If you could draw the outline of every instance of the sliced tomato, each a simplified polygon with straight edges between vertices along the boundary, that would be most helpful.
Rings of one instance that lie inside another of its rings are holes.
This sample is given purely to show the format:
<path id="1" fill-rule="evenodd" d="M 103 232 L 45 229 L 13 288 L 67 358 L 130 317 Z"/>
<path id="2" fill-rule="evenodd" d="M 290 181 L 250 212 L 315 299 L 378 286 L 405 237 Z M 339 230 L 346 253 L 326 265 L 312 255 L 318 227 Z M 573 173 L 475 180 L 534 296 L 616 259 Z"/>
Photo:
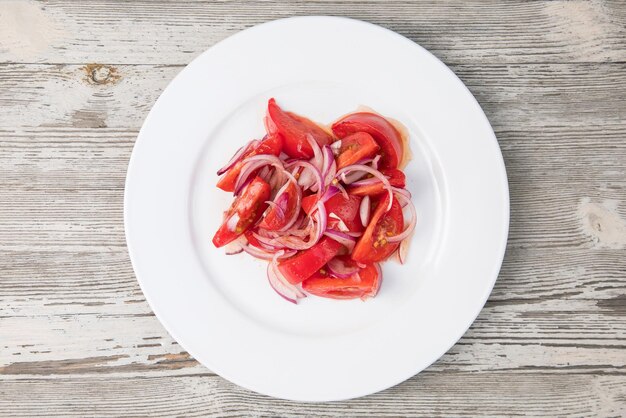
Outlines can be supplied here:
<path id="1" fill-rule="evenodd" d="M 306 196 L 302 198 L 301 205 L 302 208 L 307 215 L 311 213 L 317 203 L 318 199 L 318 198 L 317 194 L 311 194 L 313 195 Z"/>
<path id="2" fill-rule="evenodd" d="M 383 117 L 377 114 L 366 112 L 359 112 L 347 115 L 332 125 L 333 133 L 340 138 L 344 138 L 356 132 L 366 132 L 371 135 L 381 148 L 381 153 L 380 168 L 397 168 L 403 157 L 403 144 L 401 135 L 393 125 Z"/>
<path id="3" fill-rule="evenodd" d="M 352 259 L 358 262 L 365 263 L 379 262 L 385 259 L 397 249 L 400 243 L 388 243 L 387 237 L 399 234 L 403 229 L 404 220 L 401 206 L 395 198 L 393 198 L 391 209 L 386 211 L 390 199 L 389 194 L 383 194 L 379 199 L 371 217 L 370 222 L 360 239 L 358 240 L 352 253 Z"/>
<path id="4" fill-rule="evenodd" d="M 265 154 L 278 156 L 282 150 L 283 140 L 280 134 L 272 134 L 274 135 L 269 135 L 258 144 L 255 148 L 248 151 L 220 178 L 217 184 L 217 187 L 225 191 L 230 192 L 234 191 L 235 184 L 243 166 L 243 160 L 251 156 Z"/>
<path id="5" fill-rule="evenodd" d="M 264 202 L 269 199 L 270 193 L 270 185 L 257 175 L 243 190 L 239 196 L 234 201 L 229 210 L 225 214 L 224 221 L 216 233 L 212 240 L 215 246 L 219 248 L 233 241 L 243 233 L 260 218 L 268 205 Z"/>
<path id="6" fill-rule="evenodd" d="M 379 270 L 375 264 L 368 264 L 358 272 L 346 278 L 333 277 L 326 269 L 324 269 L 316 273 L 302 282 L 302 289 L 316 296 L 335 299 L 353 299 L 358 298 L 365 299 L 373 297 L 377 294 L 380 288 L 382 277 Z"/>
<path id="7" fill-rule="evenodd" d="M 267 117 L 266 122 L 270 131 L 277 130 L 284 138 L 284 142 L 283 151 L 289 156 L 293 158 L 306 159 L 313 157 L 313 151 L 306 138 L 307 133 L 312 135 L 316 142 L 321 146 L 327 145 L 333 142 L 332 136 L 322 128 L 312 121 L 299 115 L 289 112 L 284 111 L 279 107 L 274 98 L 271 98 L 268 102 Z"/>
<path id="8" fill-rule="evenodd" d="M 278 264 L 278 269 L 291 284 L 298 284 L 312 275 L 320 269 L 342 249 L 342 245 L 330 238 L 324 236 L 312 247 L 306 250 L 300 251 L 294 256 L 283 261 Z"/>
<path id="9" fill-rule="evenodd" d="M 345 137 L 342 140 L 338 155 L 336 159 L 338 170 L 349 165 L 354 164 L 363 159 L 373 156 L 380 148 L 380 147 L 371 135 L 365 132 L 356 132 Z"/>
<path id="10" fill-rule="evenodd" d="M 339 221 L 333 218 L 332 214 L 336 215 L 345 225 L 350 232 L 359 232 L 363 230 L 363 226 L 360 217 L 359 211 L 362 197 L 353 195 L 348 195 L 348 200 L 340 193 L 338 193 L 325 202 L 325 207 L 329 217 L 328 222 L 329 228 L 336 229 L 342 231 L 342 230 L 338 225 Z"/>
<path id="11" fill-rule="evenodd" d="M 368 185 L 356 186 L 349 188 L 349 193 L 354 195 L 361 196 L 367 195 L 372 196 L 380 194 L 386 191 L 381 181 L 376 181 Z M 387 177 L 391 185 L 395 187 L 402 188 L 406 187 L 406 176 L 401 170 L 395 169 L 384 169 L 380 172 Z"/>
<path id="12" fill-rule="evenodd" d="M 359 232 L 363 230 L 363 226 L 360 220 L 360 216 L 359 212 L 362 196 L 349 195 L 347 200 L 343 195 L 338 193 L 325 202 L 325 207 L 328 214 L 328 228 L 339 230 L 345 233 L 345 228 L 340 228 L 339 223 L 340 219 L 344 224 L 349 232 Z M 317 195 L 310 195 L 302 199 L 301 205 L 306 214 L 310 214 L 315 207 L 318 201 Z"/>
<path id="13" fill-rule="evenodd" d="M 266 249 L 260 242 L 253 234 L 251 230 L 246 230 L 244 234 L 248 242 L 248 244 L 265 251 Z"/>
<path id="14" fill-rule="evenodd" d="M 288 186 L 282 194 L 275 199 L 276 206 L 272 206 L 259 225 L 261 227 L 270 230 L 278 230 L 286 226 L 286 225 L 292 218 L 295 212 L 299 210 L 297 198 L 299 192 L 293 182 L 289 182 Z"/>

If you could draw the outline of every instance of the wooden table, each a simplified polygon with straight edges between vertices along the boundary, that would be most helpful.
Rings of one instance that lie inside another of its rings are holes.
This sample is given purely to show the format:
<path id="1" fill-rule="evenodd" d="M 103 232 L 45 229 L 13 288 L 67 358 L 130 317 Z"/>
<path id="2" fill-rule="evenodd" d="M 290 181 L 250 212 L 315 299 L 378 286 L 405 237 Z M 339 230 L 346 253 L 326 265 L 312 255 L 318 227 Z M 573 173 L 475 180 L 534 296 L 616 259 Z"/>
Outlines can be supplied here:
<path id="1" fill-rule="evenodd" d="M 84 1 L 0 1 L 0 415 L 251 415 L 543 415 L 615 416 L 626 414 L 626 2 L 606 1 L 462 2 L 194 1 L 117 2 L 108 0 Z M 126 168 L 138 130 L 161 90 L 196 55 L 225 37 L 258 23 L 288 15 L 346 15 L 389 27 L 426 47 L 453 69 L 478 99 L 494 128 L 507 163 L 512 207 L 509 244 L 501 274 L 483 311 L 466 335 L 434 365 L 405 383 L 375 395 L 346 402 L 322 404 L 300 404 L 268 398 L 236 387 L 195 362 L 164 330 L 145 301 L 134 276 L 125 243 L 122 208 Z"/>

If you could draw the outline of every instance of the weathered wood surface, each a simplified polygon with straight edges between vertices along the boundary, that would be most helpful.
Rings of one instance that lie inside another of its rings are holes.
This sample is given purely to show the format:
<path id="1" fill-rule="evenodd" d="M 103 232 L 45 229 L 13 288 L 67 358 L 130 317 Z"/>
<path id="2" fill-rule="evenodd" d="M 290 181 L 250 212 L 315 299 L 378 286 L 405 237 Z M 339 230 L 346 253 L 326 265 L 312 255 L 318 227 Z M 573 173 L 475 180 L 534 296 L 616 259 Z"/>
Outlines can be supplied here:
<path id="1" fill-rule="evenodd" d="M 0 416 L 38 415 L 337 415 L 538 415 L 617 416 L 626 414 L 626 4 L 622 2 L 325 2 L 140 2 L 4 1 L 0 3 Z M 263 397 L 233 386 L 197 363 L 170 337 L 154 317 L 135 280 L 125 246 L 122 214 L 123 188 L 128 160 L 140 125 L 160 92 L 180 69 L 202 50 L 240 29 L 278 17 L 308 14 L 333 14 L 364 19 L 393 29 L 424 45 L 449 64 L 474 93 L 492 123 L 505 157 L 510 182 L 512 215 L 509 243 L 502 272 L 484 310 L 462 340 L 425 372 L 392 389 L 355 401 L 327 404 L 297 404 Z"/>

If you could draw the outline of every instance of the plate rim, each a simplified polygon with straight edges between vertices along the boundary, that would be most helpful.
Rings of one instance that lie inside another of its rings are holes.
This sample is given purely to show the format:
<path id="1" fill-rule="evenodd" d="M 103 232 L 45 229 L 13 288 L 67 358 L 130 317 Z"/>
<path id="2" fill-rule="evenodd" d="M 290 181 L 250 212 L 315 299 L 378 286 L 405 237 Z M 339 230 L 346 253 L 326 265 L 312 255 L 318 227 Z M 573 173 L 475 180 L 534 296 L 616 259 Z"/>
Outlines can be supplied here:
<path id="1" fill-rule="evenodd" d="M 391 387 L 403 382 L 427 368 L 453 347 L 472 325 L 483 308 L 492 291 L 499 274 L 504 259 L 510 224 L 510 194 L 505 164 L 499 144 L 487 117 L 475 97 L 467 87 L 456 75 L 452 70 L 426 49 L 409 39 L 387 28 L 368 22 L 344 17 L 326 16 L 298 16 L 268 21 L 240 31 L 216 43 L 197 56 L 174 77 L 162 92 L 145 119 L 139 132 L 128 165 L 124 191 L 124 228 L 128 251 L 136 278 L 145 297 L 155 315 L 170 335 L 188 352 L 196 359 L 203 356 L 197 355 L 182 342 L 174 328 L 165 318 L 140 277 L 136 251 L 130 235 L 129 212 L 130 178 L 136 169 L 137 145 L 145 142 L 145 128 L 148 124 L 155 108 L 165 93 L 184 72 L 187 67 L 198 61 L 216 47 L 228 40 L 241 36 L 249 31 L 273 25 L 279 22 L 305 20 L 324 20 L 328 19 L 342 21 L 352 24 L 367 26 L 371 29 L 384 31 L 394 36 L 399 42 L 410 43 L 411 47 L 419 49 L 440 64 L 441 68 L 448 72 L 455 84 L 461 87 L 473 102 L 473 106 L 490 130 L 491 145 L 497 152 L 498 158 L 495 162 L 499 167 L 499 173 L 503 182 L 502 211 L 505 216 L 499 244 L 499 254 L 494 255 L 495 270 L 486 287 L 478 308 L 467 325 L 460 334 L 456 336 L 448 347 L 425 366 L 417 370 L 410 370 L 394 382 L 386 382 L 371 390 L 330 398 L 320 399 L 316 398 L 306 399 L 287 397 L 249 385 L 239 379 L 234 379 L 216 370 L 215 364 L 210 366 L 211 371 L 247 389 L 260 393 L 280 398 L 305 402 L 345 400 L 368 395 Z M 206 360 L 200 362 L 206 365 Z"/>

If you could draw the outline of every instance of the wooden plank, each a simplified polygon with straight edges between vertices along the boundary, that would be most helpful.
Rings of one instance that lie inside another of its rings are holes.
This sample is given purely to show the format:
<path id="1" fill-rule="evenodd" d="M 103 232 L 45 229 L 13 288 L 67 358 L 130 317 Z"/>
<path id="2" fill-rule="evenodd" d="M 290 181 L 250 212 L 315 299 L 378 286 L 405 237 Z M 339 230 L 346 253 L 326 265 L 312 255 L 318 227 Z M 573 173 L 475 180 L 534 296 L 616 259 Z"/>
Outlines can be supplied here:
<path id="1" fill-rule="evenodd" d="M 3 268 L 13 273 L 0 283 L 1 304 L 0 309 L 1 334 L 0 380 L 13 377 L 76 374 L 99 375 L 155 375 L 206 374 L 206 370 L 191 359 L 167 334 L 152 314 L 135 280 L 125 250 L 105 250 L 78 252 L 71 256 L 57 251 L 37 251 L 3 252 L 7 257 Z M 466 335 L 429 370 L 483 371 L 536 369 L 563 372 L 578 371 L 626 374 L 626 313 L 623 302 L 626 291 L 626 262 L 621 251 L 609 249 L 590 251 L 586 249 L 551 252 L 530 248 L 509 251 L 502 272 L 488 303 Z M 521 265 L 520 259 L 533 260 L 533 265 Z"/>
<path id="2" fill-rule="evenodd" d="M 626 19 L 619 2 L 555 1 L 467 2 L 345 1 L 273 1 L 261 2 L 229 1 L 146 1 L 126 3 L 122 6 L 112 0 L 81 2 L 59 0 L 42 3 L 10 1 L 0 4 L 0 39 L 4 39 L 0 52 L 0 62 L 101 63 L 184 64 L 218 41 L 241 30 L 266 21 L 284 17 L 304 15 L 333 15 L 351 17 L 382 25 L 419 43 L 449 63 L 508 62 L 613 62 L 626 60 Z"/>
<path id="3" fill-rule="evenodd" d="M 625 405 L 626 389 L 622 376 L 597 376 L 585 374 L 562 375 L 525 373 L 512 376 L 508 373 L 451 373 L 440 372 L 420 374 L 403 384 L 368 397 L 344 402 L 320 403 L 300 403 L 284 401 L 255 394 L 212 376 L 137 378 L 55 378 L 53 382 L 47 380 L 31 379 L 0 383 L 0 408 L 7 416 L 90 416 L 94 415 L 131 416 L 305 416 L 449 416 L 620 416 L 626 413 Z"/>
<path id="4" fill-rule="evenodd" d="M 0 128 L 8 129 L 33 127 L 110 128 L 139 129 L 149 110 L 169 81 L 181 70 L 180 66 L 122 65 L 34 65 L 8 64 L 0 66 L 0 105 L 4 109 L 0 118 Z M 626 104 L 626 63 L 611 64 L 541 64 L 476 66 L 463 64 L 451 66 L 476 97 L 496 130 L 539 131 L 544 128 L 553 131 L 566 127 L 579 127 L 582 132 L 586 127 L 623 126 L 623 110 Z"/>

